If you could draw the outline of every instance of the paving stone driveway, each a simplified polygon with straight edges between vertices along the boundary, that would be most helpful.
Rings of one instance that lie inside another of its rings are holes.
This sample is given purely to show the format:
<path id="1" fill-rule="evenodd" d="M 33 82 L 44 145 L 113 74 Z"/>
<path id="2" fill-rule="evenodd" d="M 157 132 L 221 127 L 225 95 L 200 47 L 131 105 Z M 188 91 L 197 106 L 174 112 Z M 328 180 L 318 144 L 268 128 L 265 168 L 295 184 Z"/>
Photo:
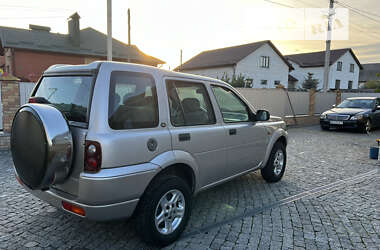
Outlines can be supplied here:
<path id="1" fill-rule="evenodd" d="M 319 127 L 294 128 L 289 130 L 288 162 L 286 174 L 281 182 L 268 185 L 257 172 L 236 179 L 230 182 L 199 194 L 195 199 L 193 211 L 189 224 L 181 239 L 167 248 L 216 249 L 380 249 L 380 164 L 368 158 L 368 147 L 375 142 L 375 138 L 380 137 L 380 130 L 374 132 L 369 136 L 359 133 L 344 131 L 320 131 Z M 104 249 L 108 248 L 141 249 L 153 249 L 141 242 L 135 234 L 132 221 L 122 221 L 103 223 L 89 222 L 55 209 L 24 191 L 13 177 L 11 156 L 9 152 L 0 152 L 0 249 L 41 248 L 71 248 Z"/>

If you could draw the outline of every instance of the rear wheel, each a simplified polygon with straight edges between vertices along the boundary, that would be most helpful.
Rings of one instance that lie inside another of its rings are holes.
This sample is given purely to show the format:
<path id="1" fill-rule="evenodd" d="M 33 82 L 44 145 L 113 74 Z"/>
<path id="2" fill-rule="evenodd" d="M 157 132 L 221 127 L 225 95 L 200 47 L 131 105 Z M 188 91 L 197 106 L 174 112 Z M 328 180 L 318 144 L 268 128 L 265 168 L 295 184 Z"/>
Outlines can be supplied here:
<path id="1" fill-rule="evenodd" d="M 266 166 L 262 169 L 261 168 L 261 173 L 264 179 L 268 182 L 275 182 L 280 181 L 285 171 L 286 163 L 286 147 L 283 143 L 279 142 L 276 142 L 272 150 Z"/>
<path id="2" fill-rule="evenodd" d="M 370 119 L 367 119 L 366 123 L 364 125 L 364 132 L 369 133 L 373 128 L 372 123 Z"/>
<path id="3" fill-rule="evenodd" d="M 156 245 L 165 246 L 175 241 L 183 231 L 189 219 L 191 207 L 191 194 L 190 187 L 181 177 L 169 175 L 171 176 L 163 176 L 156 180 L 148 188 L 146 192 L 143 196 L 137 209 L 135 218 L 136 220 L 136 228 L 137 232 L 145 242 Z"/>

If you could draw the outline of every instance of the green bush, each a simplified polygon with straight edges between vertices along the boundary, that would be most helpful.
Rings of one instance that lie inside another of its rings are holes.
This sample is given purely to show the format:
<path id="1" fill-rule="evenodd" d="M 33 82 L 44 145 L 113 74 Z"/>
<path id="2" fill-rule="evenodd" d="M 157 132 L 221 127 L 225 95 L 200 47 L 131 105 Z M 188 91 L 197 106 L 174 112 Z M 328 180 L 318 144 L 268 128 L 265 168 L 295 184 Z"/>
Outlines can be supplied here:
<path id="1" fill-rule="evenodd" d="M 228 78 L 230 77 L 224 72 L 222 77 L 219 79 L 221 80 L 227 83 L 228 83 L 234 87 L 241 88 L 241 87 L 245 87 L 247 79 L 240 73 L 238 76 L 234 75 L 233 74 L 232 78 Z M 248 85 L 247 87 L 249 87 Z"/>
<path id="2" fill-rule="evenodd" d="M 371 81 L 366 82 L 363 87 L 365 89 L 380 89 L 380 81 L 375 81 L 371 80 Z"/>

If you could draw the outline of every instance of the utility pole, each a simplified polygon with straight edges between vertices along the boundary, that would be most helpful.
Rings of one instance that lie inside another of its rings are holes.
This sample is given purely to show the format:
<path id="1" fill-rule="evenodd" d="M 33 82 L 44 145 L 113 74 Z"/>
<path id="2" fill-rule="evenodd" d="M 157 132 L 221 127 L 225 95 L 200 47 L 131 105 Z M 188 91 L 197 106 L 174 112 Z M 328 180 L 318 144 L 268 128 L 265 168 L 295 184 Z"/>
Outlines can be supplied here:
<path id="1" fill-rule="evenodd" d="M 128 7 L 128 47 L 129 45 L 128 52 L 128 62 L 130 62 L 130 54 L 131 38 L 131 31 L 130 18 L 131 20 L 130 14 L 130 10 Z"/>
<path id="2" fill-rule="evenodd" d="M 324 70 L 324 71 L 323 92 L 327 92 L 329 88 L 329 79 L 330 59 L 330 53 L 331 43 L 332 23 L 332 17 L 334 14 L 334 0 L 330 0 L 329 10 L 328 17 L 327 39 L 326 42 L 325 61 Z"/>
<path id="3" fill-rule="evenodd" d="M 182 69 L 182 58 L 183 52 L 181 48 L 180 53 L 180 70 L 179 71 L 183 70 Z"/>
<path id="4" fill-rule="evenodd" d="M 130 10 L 128 7 L 128 45 L 131 45 L 131 31 L 130 18 L 131 20 L 130 14 Z"/>
<path id="5" fill-rule="evenodd" d="M 112 61 L 112 0 L 107 0 L 107 59 L 108 61 Z"/>

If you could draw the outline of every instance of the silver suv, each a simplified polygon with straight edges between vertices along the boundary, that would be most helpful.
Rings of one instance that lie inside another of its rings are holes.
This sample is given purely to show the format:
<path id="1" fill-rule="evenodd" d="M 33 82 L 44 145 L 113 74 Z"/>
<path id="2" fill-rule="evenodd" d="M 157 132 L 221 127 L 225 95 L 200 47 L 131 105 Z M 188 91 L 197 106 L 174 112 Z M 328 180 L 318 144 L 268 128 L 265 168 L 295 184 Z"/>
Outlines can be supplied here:
<path id="1" fill-rule="evenodd" d="M 58 65 L 50 67 L 43 75 L 33 91 L 28 103 L 20 108 L 15 115 L 12 127 L 11 148 L 17 179 L 29 192 L 54 206 L 81 217 L 101 221 L 130 217 L 134 214 L 137 231 L 146 242 L 159 245 L 166 245 L 178 238 L 188 222 L 192 205 L 192 197 L 199 192 L 244 174 L 260 169 L 264 179 L 269 182 L 279 181 L 284 174 L 286 163 L 287 132 L 283 121 L 262 110 L 257 111 L 231 86 L 219 80 L 198 76 L 173 72 L 142 65 L 108 62 L 95 62 L 87 65 Z"/>

